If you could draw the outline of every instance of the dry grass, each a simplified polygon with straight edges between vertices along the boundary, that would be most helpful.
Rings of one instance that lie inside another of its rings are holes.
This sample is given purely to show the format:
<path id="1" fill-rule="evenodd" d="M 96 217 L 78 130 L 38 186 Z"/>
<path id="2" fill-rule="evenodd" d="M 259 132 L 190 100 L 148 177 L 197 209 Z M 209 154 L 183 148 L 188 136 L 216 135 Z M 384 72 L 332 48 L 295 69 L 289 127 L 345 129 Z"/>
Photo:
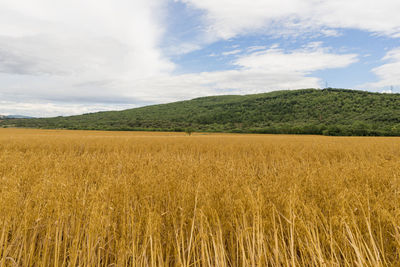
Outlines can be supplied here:
<path id="1" fill-rule="evenodd" d="M 400 266 L 400 138 L 344 138 L 301 136 L 205 135 L 186 136 L 182 134 L 47 131 L 2 129 L 0 133 L 0 266 L 258 266 Z"/>

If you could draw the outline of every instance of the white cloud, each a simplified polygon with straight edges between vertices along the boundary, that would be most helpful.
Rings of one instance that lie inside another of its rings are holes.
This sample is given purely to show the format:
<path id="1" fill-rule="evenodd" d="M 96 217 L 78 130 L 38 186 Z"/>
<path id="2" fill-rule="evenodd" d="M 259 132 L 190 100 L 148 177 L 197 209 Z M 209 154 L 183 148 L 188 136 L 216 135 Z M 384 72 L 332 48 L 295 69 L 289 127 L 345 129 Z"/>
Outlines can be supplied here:
<path id="1" fill-rule="evenodd" d="M 251 46 L 246 49 L 248 53 L 249 52 L 253 52 L 256 51 L 263 50 L 267 49 L 267 46 Z"/>
<path id="2" fill-rule="evenodd" d="M 31 69 L 21 71 L 31 72 L 58 72 L 69 73 L 78 72 L 82 76 L 82 68 L 86 74 L 92 74 L 101 76 L 113 69 L 113 73 L 129 69 L 131 73 L 139 76 L 156 74 L 172 68 L 172 64 L 161 55 L 157 47 L 158 42 L 163 33 L 154 13 L 161 9 L 161 1 L 152 0 L 148 1 L 137 1 L 121 0 L 117 1 L 97 0 L 80 1 L 76 0 L 63 1 L 39 0 L 34 2 L 26 0 L 21 1 L 3 0 L 0 4 L 0 30 L 2 55 L 14 56 L 13 61 L 23 60 Z M 119 69 L 115 69 L 117 65 L 121 65 Z M 3 66 L 2 71 L 8 71 Z"/>
<path id="3" fill-rule="evenodd" d="M 279 1 L 265 0 L 180 0 L 194 8 L 203 10 L 205 13 L 205 19 L 207 26 L 207 33 L 217 39 L 219 38 L 226 39 L 250 32 L 260 31 L 272 34 L 283 35 L 287 34 L 298 35 L 308 32 L 318 31 L 319 33 L 331 36 L 335 36 L 339 34 L 335 29 L 342 28 L 349 28 L 365 30 L 375 33 L 396 36 L 400 36 L 400 16 L 398 16 L 398 10 L 400 10 L 400 1 L 392 0 L 338 0 L 332 1 L 310 0 L 283 0 Z"/>
<path id="4" fill-rule="evenodd" d="M 222 55 L 227 56 L 231 55 L 235 55 L 243 51 L 240 49 L 234 49 L 236 50 L 227 51 L 222 53 Z"/>
<path id="5" fill-rule="evenodd" d="M 84 1 L 74 0 L 64 1 L 38 0 L 33 2 L 28 0 L 15 1 L 11 0 L 0 0 L 0 71 L 1 75 L 0 94 L 2 98 L 14 95 L 23 96 L 23 100 L 39 98 L 43 99 L 94 98 L 105 97 L 105 101 L 112 96 L 121 98 L 133 94 L 133 87 L 122 90 L 113 86 L 119 79 L 135 79 L 168 73 L 174 69 L 174 64 L 162 55 L 158 45 L 163 33 L 161 22 L 163 0 L 138 1 L 122 0 L 117 1 L 99 0 L 90 0 Z"/>
<path id="6" fill-rule="evenodd" d="M 256 52 L 250 55 L 238 59 L 235 63 L 236 65 L 241 66 L 247 69 L 258 70 L 270 72 L 291 73 L 299 72 L 302 73 L 309 73 L 313 71 L 324 69 L 345 67 L 357 61 L 357 55 L 352 54 L 340 55 L 330 53 L 328 49 L 317 46 L 314 43 L 308 47 L 289 53 L 284 53 L 284 51 L 278 48 L 273 48 L 268 50 Z"/>
<path id="7" fill-rule="evenodd" d="M 388 51 L 384 58 L 383 56 L 382 62 L 387 62 L 371 70 L 377 76 L 379 80 L 377 82 L 369 83 L 358 86 L 358 87 L 363 88 L 370 88 L 374 89 L 383 88 L 389 86 L 400 86 L 400 47 L 395 49 Z"/>
<path id="8" fill-rule="evenodd" d="M 178 41 L 172 46 L 168 46 L 168 47 L 164 49 L 164 53 L 171 56 L 177 56 L 187 54 L 194 51 L 199 50 L 203 47 L 199 44 L 187 42 L 183 43 L 179 43 Z"/>

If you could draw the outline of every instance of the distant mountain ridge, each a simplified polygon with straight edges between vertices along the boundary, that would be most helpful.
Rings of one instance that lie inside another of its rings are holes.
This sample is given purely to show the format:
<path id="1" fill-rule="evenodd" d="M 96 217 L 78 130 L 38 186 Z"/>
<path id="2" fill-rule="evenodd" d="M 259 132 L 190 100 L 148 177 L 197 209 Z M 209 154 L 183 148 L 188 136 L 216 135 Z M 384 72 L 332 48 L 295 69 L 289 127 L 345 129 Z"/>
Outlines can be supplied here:
<path id="1" fill-rule="evenodd" d="M 0 119 L 32 119 L 35 117 L 20 115 L 0 115 Z"/>
<path id="2" fill-rule="evenodd" d="M 54 129 L 118 130 L 136 131 L 140 130 L 163 131 L 183 131 L 224 132 L 251 133 L 313 134 L 340 135 L 400 135 L 400 94 L 386 94 L 352 90 L 327 88 L 329 89 L 313 89 L 291 90 L 249 95 L 232 95 L 203 97 L 190 100 L 144 107 L 119 111 L 100 112 L 76 116 L 34 119 L 13 119 L 0 121 L 0 126 L 23 127 Z"/>

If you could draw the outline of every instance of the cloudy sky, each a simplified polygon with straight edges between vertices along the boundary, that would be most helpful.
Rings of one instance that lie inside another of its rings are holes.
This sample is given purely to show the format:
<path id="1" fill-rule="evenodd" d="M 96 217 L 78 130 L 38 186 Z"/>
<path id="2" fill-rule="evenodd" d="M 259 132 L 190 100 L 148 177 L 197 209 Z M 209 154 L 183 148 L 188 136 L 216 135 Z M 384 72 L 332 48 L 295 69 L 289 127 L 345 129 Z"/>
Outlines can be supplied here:
<path id="1" fill-rule="evenodd" d="M 0 114 L 19 114 L 35 116 L 53 116 L 78 114 L 103 110 L 123 109 L 158 103 L 163 103 L 209 95 L 258 93 L 286 89 L 334 87 L 360 89 L 374 91 L 386 91 L 392 87 L 394 92 L 400 92 L 400 1 L 394 0 L 181 0 L 0 0 Z"/>

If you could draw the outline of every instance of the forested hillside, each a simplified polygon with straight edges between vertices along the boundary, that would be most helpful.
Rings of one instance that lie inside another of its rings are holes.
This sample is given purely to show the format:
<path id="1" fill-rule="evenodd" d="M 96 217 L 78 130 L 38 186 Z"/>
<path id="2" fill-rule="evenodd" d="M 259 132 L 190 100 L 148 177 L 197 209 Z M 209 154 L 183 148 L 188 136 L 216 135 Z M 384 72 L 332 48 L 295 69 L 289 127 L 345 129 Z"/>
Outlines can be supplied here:
<path id="1" fill-rule="evenodd" d="M 199 131 L 210 132 L 276 133 L 304 134 L 349 135 L 400 135 L 400 94 L 384 94 L 361 91 L 338 89 L 303 89 L 305 90 L 281 91 L 267 93 L 241 96 L 235 95 L 203 97 L 187 101 L 183 101 L 167 104 L 149 106 L 121 111 L 91 113 L 77 116 L 35 119 L 8 119 L 0 122 L 0 126 L 7 127 L 21 127 L 55 129 L 121 130 Z"/>

